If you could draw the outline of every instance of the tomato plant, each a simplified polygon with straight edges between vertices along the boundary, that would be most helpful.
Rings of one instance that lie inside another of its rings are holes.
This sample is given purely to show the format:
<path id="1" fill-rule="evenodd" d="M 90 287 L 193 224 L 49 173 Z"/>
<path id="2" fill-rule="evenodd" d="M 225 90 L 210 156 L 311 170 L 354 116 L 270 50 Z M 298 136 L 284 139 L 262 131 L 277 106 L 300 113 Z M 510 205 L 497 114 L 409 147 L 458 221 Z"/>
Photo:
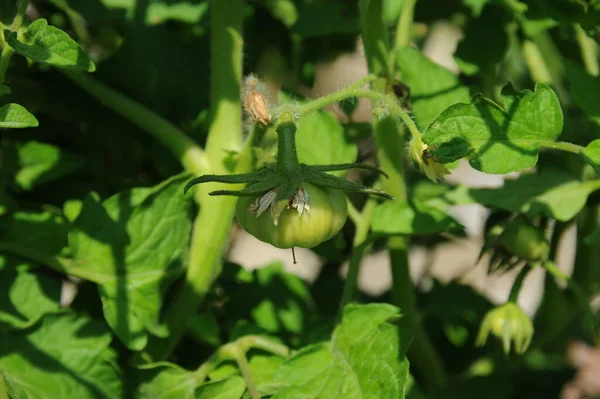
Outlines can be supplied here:
<path id="1" fill-rule="evenodd" d="M 597 296 L 600 291 L 600 59 L 600 5 L 599 1 L 455 0 L 326 0 L 0 0 L 0 398 L 153 398 L 290 399 L 319 398 L 567 398 L 600 396 L 592 376 L 599 368 L 592 355 L 600 344 Z M 290 264 L 294 248 L 303 248 L 294 267 Z"/>

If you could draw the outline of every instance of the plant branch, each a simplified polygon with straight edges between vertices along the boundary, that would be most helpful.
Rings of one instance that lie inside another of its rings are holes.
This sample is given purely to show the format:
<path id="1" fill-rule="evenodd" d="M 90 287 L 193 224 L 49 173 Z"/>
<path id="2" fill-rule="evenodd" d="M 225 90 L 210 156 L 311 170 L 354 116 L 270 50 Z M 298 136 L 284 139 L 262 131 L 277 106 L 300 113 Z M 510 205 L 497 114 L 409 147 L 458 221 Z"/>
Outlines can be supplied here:
<path id="1" fill-rule="evenodd" d="M 322 109 L 329 105 L 351 97 L 356 97 L 355 92 L 363 88 L 363 86 L 377 79 L 378 78 L 374 73 L 362 78 L 340 90 L 311 101 L 301 106 L 299 110 L 300 117 L 316 110 Z"/>
<path id="2" fill-rule="evenodd" d="M 139 127 L 151 135 L 161 143 L 166 146 L 188 171 L 197 175 L 209 172 L 209 168 L 205 153 L 198 145 L 183 132 L 168 121 L 132 99 L 85 74 L 65 70 L 61 71 L 73 82 L 97 99 L 103 104 Z"/>
<path id="3" fill-rule="evenodd" d="M 236 360 L 236 354 L 238 351 L 244 354 L 251 349 L 260 349 L 280 357 L 286 358 L 290 356 L 291 352 L 287 346 L 277 343 L 260 336 L 251 335 L 242 337 L 235 341 L 223 345 L 217 349 L 218 350 L 194 372 L 196 380 L 200 383 L 204 382 L 210 372 L 216 368 L 221 362 L 229 360 Z"/>
<path id="4" fill-rule="evenodd" d="M 247 173 L 251 168 L 253 156 L 251 138 L 240 152 L 238 162 L 233 167 L 228 160 L 227 149 L 239 149 L 241 145 L 242 131 L 242 121 L 240 93 L 241 88 L 243 44 L 242 35 L 242 27 L 245 7 L 243 0 L 214 0 L 211 4 L 211 44 L 212 48 L 211 61 L 211 112 L 212 120 L 206 144 L 206 156 L 212 173 Z M 170 330 L 170 336 L 164 339 L 153 337 L 147 346 L 147 356 L 154 360 L 159 360 L 167 358 L 181 338 L 187 326 L 187 321 L 198 309 L 204 297 L 221 271 L 223 254 L 230 237 L 229 233 L 235 212 L 236 198 L 221 196 L 210 196 L 208 192 L 221 189 L 237 189 L 235 186 L 214 183 L 196 187 L 196 197 L 201 206 L 200 212 L 196 218 L 194 223 L 189 253 L 189 261 L 184 284 L 166 314 L 166 322 Z"/>
<path id="5" fill-rule="evenodd" d="M 576 154 L 580 154 L 584 149 L 584 147 L 572 143 L 556 141 L 554 142 L 547 141 L 549 142 L 540 142 L 539 144 L 541 148 L 545 148 L 559 150 Z"/>
<path id="6" fill-rule="evenodd" d="M 4 82 L 5 77 L 12 55 L 14 51 L 11 46 L 6 43 L 5 42 L 0 57 L 0 85 Z M 19 0 L 17 8 L 17 12 L 14 18 L 10 28 L 12 31 L 17 32 L 22 24 L 24 17 L 29 1 L 27 0 Z M 0 34 L 4 35 L 2 31 Z"/>
<path id="7" fill-rule="evenodd" d="M 256 388 L 252 379 L 251 372 L 249 365 L 247 360 L 245 351 L 242 351 L 240 347 L 237 346 L 233 348 L 233 352 L 234 358 L 243 377 L 246 383 L 249 395 L 251 399 L 260 399 L 261 397 Z"/>

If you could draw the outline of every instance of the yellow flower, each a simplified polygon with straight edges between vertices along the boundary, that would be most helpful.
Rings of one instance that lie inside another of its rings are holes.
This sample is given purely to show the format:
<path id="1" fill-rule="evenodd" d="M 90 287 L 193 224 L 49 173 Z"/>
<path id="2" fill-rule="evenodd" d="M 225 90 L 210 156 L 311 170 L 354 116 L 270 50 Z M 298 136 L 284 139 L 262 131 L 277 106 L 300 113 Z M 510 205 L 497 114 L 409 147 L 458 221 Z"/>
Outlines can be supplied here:
<path id="1" fill-rule="evenodd" d="M 431 181 L 436 182 L 441 178 L 450 173 L 449 169 L 443 164 L 434 161 L 428 152 L 428 146 L 422 140 L 420 136 L 413 136 L 409 145 L 409 152 L 411 157 L 415 163 L 425 174 Z"/>
<path id="2" fill-rule="evenodd" d="M 511 341 L 514 342 L 515 351 L 519 354 L 524 353 L 531 341 L 534 331 L 532 322 L 528 315 L 516 304 L 512 302 L 507 302 L 506 304 L 496 307 L 487 313 L 481 325 L 476 341 L 477 346 L 484 345 L 490 332 L 494 335 L 502 340 L 504 351 L 507 355 L 511 348 Z"/>

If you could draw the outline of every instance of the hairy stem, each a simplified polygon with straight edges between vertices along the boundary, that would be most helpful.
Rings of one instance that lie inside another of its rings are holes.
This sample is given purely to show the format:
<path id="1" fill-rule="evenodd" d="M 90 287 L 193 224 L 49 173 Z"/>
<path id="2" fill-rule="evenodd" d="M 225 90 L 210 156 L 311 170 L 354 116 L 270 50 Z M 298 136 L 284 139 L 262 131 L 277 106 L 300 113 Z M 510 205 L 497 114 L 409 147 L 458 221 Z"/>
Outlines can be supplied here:
<path id="1" fill-rule="evenodd" d="M 14 50 L 6 43 L 4 43 L 4 46 L 0 55 L 0 84 L 2 84 L 5 78 L 6 73 Z M 22 24 L 24 17 L 29 1 L 27 0 L 19 0 L 17 7 L 17 12 L 14 18 L 10 28 L 12 31 L 17 32 Z M 1 31 L 0 35 L 4 35 Z"/>
<path id="2" fill-rule="evenodd" d="M 576 154 L 581 154 L 581 151 L 583 151 L 584 147 L 572 143 L 564 142 L 557 141 L 555 142 L 540 142 L 539 144 L 541 148 L 546 148 L 559 150 Z"/>
<path id="3" fill-rule="evenodd" d="M 210 164 L 210 171 L 217 173 L 242 173 L 250 170 L 252 162 L 252 147 L 250 143 L 242 149 L 239 159 L 232 171 L 227 159 L 226 148 L 239 148 L 242 135 L 242 126 L 240 93 L 242 74 L 242 27 L 244 12 L 244 2 L 240 0 L 219 0 L 211 2 L 211 45 L 213 50 L 211 56 L 211 109 L 212 121 L 206 145 L 206 156 Z M 195 219 L 190 246 L 189 261 L 184 285 L 173 303 L 169 308 L 166 318 L 171 334 L 165 339 L 153 338 L 148 345 L 147 357 L 156 360 L 165 359 L 172 351 L 185 331 L 187 321 L 197 310 L 206 294 L 221 271 L 223 253 L 228 242 L 231 222 L 235 212 L 236 198 L 208 195 L 211 190 L 232 187 L 216 184 L 209 187 L 205 185 L 198 186 L 196 197 L 201 205 L 200 213 Z"/>
<path id="4" fill-rule="evenodd" d="M 369 198 L 366 202 L 361 213 L 357 218 L 355 235 L 353 241 L 353 247 L 349 265 L 348 273 L 345 280 L 342 297 L 340 303 L 338 314 L 338 319 L 341 320 L 344 307 L 352 301 L 356 294 L 360 265 L 365 252 L 369 245 L 367 240 L 373 214 L 378 203 L 373 198 Z"/>
<path id="5" fill-rule="evenodd" d="M 363 86 L 377 79 L 377 75 L 372 74 L 362 78 L 342 89 L 325 96 L 313 100 L 301 106 L 299 111 L 300 117 L 314 111 L 325 108 L 326 106 L 351 97 L 356 97 L 355 92 L 363 88 Z"/>

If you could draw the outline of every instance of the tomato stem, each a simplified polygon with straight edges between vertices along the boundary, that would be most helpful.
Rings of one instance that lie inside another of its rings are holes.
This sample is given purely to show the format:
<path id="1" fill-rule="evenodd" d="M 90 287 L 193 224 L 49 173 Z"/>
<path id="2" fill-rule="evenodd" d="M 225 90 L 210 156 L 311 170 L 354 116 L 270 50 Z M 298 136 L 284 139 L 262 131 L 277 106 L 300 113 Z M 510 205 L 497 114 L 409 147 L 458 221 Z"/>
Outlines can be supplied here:
<path id="1" fill-rule="evenodd" d="M 295 138 L 296 140 L 296 125 L 291 122 L 285 122 L 278 125 L 277 129 L 278 137 L 278 147 L 277 168 L 282 173 L 291 176 L 299 173 L 299 163 L 297 155 Z"/>

